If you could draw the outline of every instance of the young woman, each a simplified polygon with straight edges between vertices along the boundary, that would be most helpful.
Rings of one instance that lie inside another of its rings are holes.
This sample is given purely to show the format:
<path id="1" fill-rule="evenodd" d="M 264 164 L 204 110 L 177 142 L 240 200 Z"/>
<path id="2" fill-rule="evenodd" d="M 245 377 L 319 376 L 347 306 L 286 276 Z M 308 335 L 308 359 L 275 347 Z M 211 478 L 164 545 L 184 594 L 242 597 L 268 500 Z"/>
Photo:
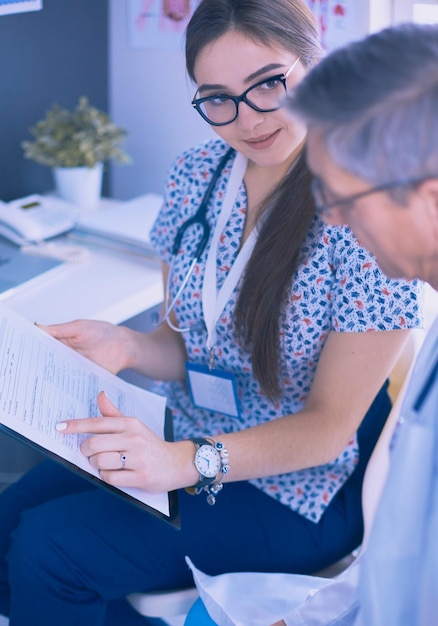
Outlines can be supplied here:
<path id="1" fill-rule="evenodd" d="M 315 572 L 342 557 L 360 543 L 362 535 L 360 495 L 364 469 L 391 406 L 384 385 L 409 328 L 419 325 L 416 285 L 388 280 L 347 228 L 327 228 L 314 213 L 309 176 L 302 153 L 306 131 L 280 108 L 282 99 L 322 54 L 311 12 L 302 0 L 202 0 L 189 23 L 186 42 L 187 69 L 196 84 L 193 106 L 216 131 L 218 138 L 184 152 L 171 167 L 162 211 L 153 230 L 153 241 L 163 260 L 164 284 L 169 287 L 161 325 L 148 335 L 102 322 L 80 321 L 46 327 L 50 334 L 112 371 L 131 368 L 160 381 L 173 411 L 176 442 L 163 442 L 134 416 L 123 416 L 103 393 L 97 399 L 102 416 L 63 422 L 61 433 L 90 433 L 81 449 L 106 482 L 120 486 L 136 486 L 152 491 L 180 489 L 181 532 L 177 531 L 50 462 L 43 463 L 1 495 L 0 611 L 10 615 L 11 626 L 144 623 L 122 600 L 129 592 L 190 586 L 191 578 L 184 555 L 209 574 L 240 570 Z M 187 225 L 207 196 L 204 227 L 210 230 L 204 250 L 198 248 L 204 232 L 199 223 Z M 181 488 L 196 486 L 201 494 L 193 496 Z"/>

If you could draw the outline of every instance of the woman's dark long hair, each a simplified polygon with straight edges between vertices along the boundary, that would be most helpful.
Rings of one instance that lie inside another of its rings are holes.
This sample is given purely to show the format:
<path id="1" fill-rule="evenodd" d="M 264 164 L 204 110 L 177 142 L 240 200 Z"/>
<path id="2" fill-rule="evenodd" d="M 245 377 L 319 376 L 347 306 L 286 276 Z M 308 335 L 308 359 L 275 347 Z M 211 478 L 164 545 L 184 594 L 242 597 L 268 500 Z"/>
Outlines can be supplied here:
<path id="1" fill-rule="evenodd" d="M 253 371 L 263 390 L 269 397 L 274 398 L 280 394 L 279 374 L 280 353 L 279 322 L 283 306 L 288 296 L 292 277 L 297 267 L 302 244 L 307 234 L 314 215 L 315 209 L 310 187 L 311 176 L 302 153 L 283 180 L 272 199 L 271 208 L 267 207 L 267 213 L 259 233 L 256 244 L 247 266 L 235 311 L 234 323 L 238 338 L 246 348 L 251 349 Z"/>
<path id="2" fill-rule="evenodd" d="M 246 349 L 251 351 L 253 372 L 264 392 L 271 398 L 279 397 L 280 391 L 279 373 L 280 356 L 279 320 L 287 297 L 293 275 L 297 267 L 301 247 L 314 215 L 314 205 L 310 190 L 310 174 L 301 154 L 274 193 L 266 198 L 258 216 L 263 215 L 263 221 L 255 247 L 246 268 L 234 318 L 236 336 Z M 186 33 L 186 66 L 190 78 L 195 81 L 194 67 L 199 53 L 206 46 L 230 30 L 234 30 L 260 43 L 284 48 L 295 53 L 306 67 L 316 64 L 324 53 L 320 44 L 314 16 L 303 0 L 201 0 L 188 25 Z"/>

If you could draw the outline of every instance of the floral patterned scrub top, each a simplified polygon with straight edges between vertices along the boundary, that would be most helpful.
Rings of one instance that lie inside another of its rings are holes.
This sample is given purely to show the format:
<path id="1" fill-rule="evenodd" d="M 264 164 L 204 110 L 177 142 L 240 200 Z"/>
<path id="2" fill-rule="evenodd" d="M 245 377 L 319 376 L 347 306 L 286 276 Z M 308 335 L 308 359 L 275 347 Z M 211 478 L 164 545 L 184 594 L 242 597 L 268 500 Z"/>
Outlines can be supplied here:
<path id="1" fill-rule="evenodd" d="M 235 418 L 193 407 L 186 383 L 161 383 L 158 390 L 166 395 L 174 416 L 175 435 L 177 439 L 218 434 L 247 428 L 298 411 L 303 407 L 310 389 L 321 350 L 329 331 L 341 332 L 416 328 L 421 325 L 421 289 L 416 283 L 390 280 L 383 275 L 372 256 L 360 246 L 348 228 L 325 226 L 316 215 L 302 247 L 302 262 L 291 281 L 290 296 L 280 321 L 282 396 L 273 402 L 266 398 L 252 372 L 250 355 L 239 346 L 233 334 L 232 319 L 240 284 L 225 307 L 216 327 L 215 367 L 235 373 L 242 416 Z M 160 257 L 170 266 L 173 242 L 181 225 L 196 212 L 215 169 L 228 148 L 221 140 L 210 140 L 203 145 L 187 150 L 174 162 L 167 181 L 164 204 L 151 233 L 152 241 Z M 251 480 L 252 484 L 308 519 L 317 522 L 332 498 L 353 472 L 358 458 L 358 447 L 355 437 L 338 458 L 328 464 L 281 475 Z M 183 333 L 189 362 L 208 365 L 207 336 L 202 314 L 201 292 L 208 244 L 175 308 L 180 328 L 194 326 L 192 331 Z M 246 216 L 246 190 L 243 182 L 237 196 L 232 214 L 220 240 L 217 259 L 217 288 L 221 285 L 237 254 Z M 196 226 L 189 229 L 185 234 L 170 277 L 171 293 L 175 294 L 186 274 L 201 234 Z M 221 207 L 234 157 L 230 157 L 218 181 L 209 204 L 207 218 L 213 232 Z"/>

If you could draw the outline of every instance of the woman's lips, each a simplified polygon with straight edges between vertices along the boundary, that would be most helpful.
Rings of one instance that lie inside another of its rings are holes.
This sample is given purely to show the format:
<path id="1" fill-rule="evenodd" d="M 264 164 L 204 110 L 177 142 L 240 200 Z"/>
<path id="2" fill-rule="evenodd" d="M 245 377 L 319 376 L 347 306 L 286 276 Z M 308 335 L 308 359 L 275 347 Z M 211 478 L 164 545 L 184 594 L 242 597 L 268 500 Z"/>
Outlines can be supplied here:
<path id="1" fill-rule="evenodd" d="M 273 133 L 256 139 L 246 140 L 245 139 L 245 143 L 251 148 L 257 150 L 261 150 L 269 148 L 275 141 L 280 131 L 279 129 Z"/>

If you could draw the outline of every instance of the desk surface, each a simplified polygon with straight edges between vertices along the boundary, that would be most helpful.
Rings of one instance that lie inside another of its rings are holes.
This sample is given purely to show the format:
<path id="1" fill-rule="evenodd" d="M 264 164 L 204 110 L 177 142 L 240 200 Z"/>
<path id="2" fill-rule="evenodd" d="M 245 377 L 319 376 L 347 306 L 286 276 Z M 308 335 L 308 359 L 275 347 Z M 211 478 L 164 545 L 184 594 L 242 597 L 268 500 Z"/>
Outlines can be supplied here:
<path id="1" fill-rule="evenodd" d="M 68 261 L 62 271 L 42 277 L 37 284 L 31 284 L 23 287 L 3 302 L 32 321 L 36 321 L 43 324 L 62 322 L 80 318 L 105 320 L 117 324 L 131 318 L 161 302 L 163 298 L 160 262 L 144 257 L 90 248 L 85 258 L 77 261 Z"/>

